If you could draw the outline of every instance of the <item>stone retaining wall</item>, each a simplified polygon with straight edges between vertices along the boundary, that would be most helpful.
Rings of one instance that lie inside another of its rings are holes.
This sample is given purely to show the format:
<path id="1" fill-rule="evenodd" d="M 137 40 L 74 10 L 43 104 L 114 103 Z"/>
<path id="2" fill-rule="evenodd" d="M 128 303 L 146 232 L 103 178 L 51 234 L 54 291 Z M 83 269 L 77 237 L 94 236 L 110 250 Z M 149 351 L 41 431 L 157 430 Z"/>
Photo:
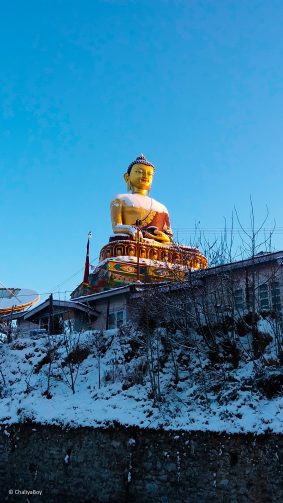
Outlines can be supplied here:
<path id="1" fill-rule="evenodd" d="M 85 428 L 64 430 L 58 427 L 24 424 L 7 428 L 8 436 L 2 428 L 0 438 L 0 483 L 1 501 L 20 502 L 32 501 L 46 503 L 60 502 L 147 503 L 213 503 L 239 503 L 243 502 L 264 503 L 283 501 L 282 453 L 283 437 L 271 433 L 259 436 L 239 434 L 233 435 L 204 432 L 170 432 L 115 426 L 104 429 Z M 16 494 L 19 491 L 42 491 L 41 495 Z M 9 489 L 14 493 L 9 495 Z"/>

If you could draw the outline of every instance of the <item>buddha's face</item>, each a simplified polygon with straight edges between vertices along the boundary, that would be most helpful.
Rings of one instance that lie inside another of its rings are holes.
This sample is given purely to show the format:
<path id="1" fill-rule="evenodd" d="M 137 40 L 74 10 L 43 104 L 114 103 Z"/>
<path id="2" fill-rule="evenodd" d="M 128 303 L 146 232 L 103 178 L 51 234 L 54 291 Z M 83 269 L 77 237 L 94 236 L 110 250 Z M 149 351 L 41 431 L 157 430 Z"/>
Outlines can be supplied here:
<path id="1" fill-rule="evenodd" d="M 124 176 L 126 183 L 132 188 L 133 192 L 148 191 L 150 190 L 152 184 L 154 173 L 154 167 L 142 164 L 134 164 L 131 170 L 129 175 L 127 172 Z"/>

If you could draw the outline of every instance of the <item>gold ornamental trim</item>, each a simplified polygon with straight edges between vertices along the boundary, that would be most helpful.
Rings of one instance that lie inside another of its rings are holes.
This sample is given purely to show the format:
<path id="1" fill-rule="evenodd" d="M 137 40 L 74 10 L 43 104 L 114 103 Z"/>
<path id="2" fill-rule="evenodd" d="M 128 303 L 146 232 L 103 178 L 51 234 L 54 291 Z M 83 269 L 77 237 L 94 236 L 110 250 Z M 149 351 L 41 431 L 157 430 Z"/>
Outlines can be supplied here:
<path id="1" fill-rule="evenodd" d="M 110 258 L 127 257 L 132 257 L 150 260 L 157 264 L 160 262 L 170 265 L 177 265 L 189 267 L 193 269 L 203 269 L 208 267 L 208 262 L 205 256 L 203 256 L 197 248 L 175 245 L 171 243 L 166 245 L 155 242 L 148 241 L 144 239 L 139 243 L 133 240 L 118 240 L 110 242 L 101 249 L 100 256 L 100 262 Z"/>

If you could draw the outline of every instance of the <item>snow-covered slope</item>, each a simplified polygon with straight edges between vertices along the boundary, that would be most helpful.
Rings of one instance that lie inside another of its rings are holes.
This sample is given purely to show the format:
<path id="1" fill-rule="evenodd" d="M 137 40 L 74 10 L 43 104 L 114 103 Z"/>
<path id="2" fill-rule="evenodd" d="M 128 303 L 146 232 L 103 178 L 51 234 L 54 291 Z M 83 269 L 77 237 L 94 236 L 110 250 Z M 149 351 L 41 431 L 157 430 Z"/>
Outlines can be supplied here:
<path id="1" fill-rule="evenodd" d="M 9 344 L 1 344 L 0 351 L 0 423 L 11 424 L 30 420 L 36 422 L 69 426 L 106 426 L 112 422 L 153 428 L 261 433 L 267 431 L 282 432 L 283 403 L 276 389 L 270 393 L 261 384 L 258 363 L 248 358 L 241 360 L 236 369 L 229 363 L 213 364 L 201 350 L 199 341 L 185 350 L 181 346 L 177 348 L 173 356 L 162 343 L 162 331 L 160 337 L 160 344 L 157 348 L 159 360 L 153 363 L 152 369 L 160 391 L 160 400 L 154 403 L 149 371 L 147 347 L 140 335 L 131 328 L 122 331 L 108 331 L 103 334 L 94 332 L 77 333 L 37 338 L 20 338 Z M 279 369 L 268 367 L 269 375 L 276 374 Z M 72 392 L 72 377 L 74 381 Z"/>

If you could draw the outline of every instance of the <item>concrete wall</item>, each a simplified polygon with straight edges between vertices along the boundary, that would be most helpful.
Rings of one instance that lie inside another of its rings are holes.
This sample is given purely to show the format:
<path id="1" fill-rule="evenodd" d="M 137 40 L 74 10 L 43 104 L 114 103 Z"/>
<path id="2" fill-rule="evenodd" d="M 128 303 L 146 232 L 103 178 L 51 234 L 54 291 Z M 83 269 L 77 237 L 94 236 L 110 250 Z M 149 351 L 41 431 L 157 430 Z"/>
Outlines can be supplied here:
<path id="1" fill-rule="evenodd" d="M 98 330 L 105 330 L 106 328 L 108 304 L 109 301 L 109 314 L 118 312 L 119 311 L 124 311 L 125 321 L 127 316 L 127 300 L 126 295 L 122 294 L 120 295 L 115 295 L 109 299 L 105 298 L 97 300 L 94 305 L 95 309 L 100 313 L 97 319 L 94 324 L 94 328 Z"/>
<path id="2" fill-rule="evenodd" d="M 26 495 L 15 494 L 16 491 L 42 491 L 42 495 L 29 497 L 29 501 L 53 502 L 156 503 L 207 503 L 216 502 L 239 503 L 243 502 L 266 503 L 283 501 L 282 453 L 283 437 L 270 434 L 261 436 L 220 434 L 196 432 L 192 433 L 145 430 L 115 426 L 107 429 L 91 429 L 63 430 L 58 427 L 31 425 L 15 425 L 9 430 L 10 436 L 1 431 L 0 454 L 0 475 L 1 501 L 21 502 L 28 501 Z M 13 495 L 8 494 L 9 489 L 14 491 Z"/>

